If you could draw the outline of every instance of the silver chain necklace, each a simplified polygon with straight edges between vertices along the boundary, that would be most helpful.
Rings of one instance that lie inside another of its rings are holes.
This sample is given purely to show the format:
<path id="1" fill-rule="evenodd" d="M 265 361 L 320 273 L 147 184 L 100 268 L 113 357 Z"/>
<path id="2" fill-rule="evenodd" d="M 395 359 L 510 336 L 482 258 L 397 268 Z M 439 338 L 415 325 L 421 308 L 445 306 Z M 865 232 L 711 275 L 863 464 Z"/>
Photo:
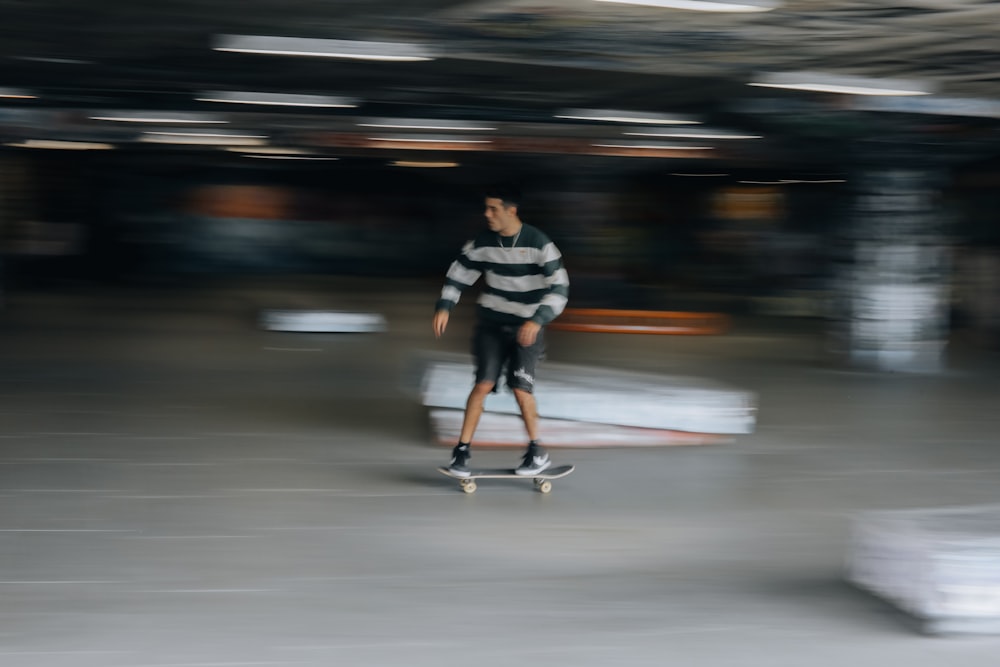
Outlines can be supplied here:
<path id="1" fill-rule="evenodd" d="M 507 247 L 502 244 L 501 240 L 501 236 L 498 232 L 497 240 L 498 246 L 506 250 L 514 249 L 519 238 L 520 234 L 523 229 L 523 226 L 517 233 L 514 237 L 513 241 L 511 246 Z"/>

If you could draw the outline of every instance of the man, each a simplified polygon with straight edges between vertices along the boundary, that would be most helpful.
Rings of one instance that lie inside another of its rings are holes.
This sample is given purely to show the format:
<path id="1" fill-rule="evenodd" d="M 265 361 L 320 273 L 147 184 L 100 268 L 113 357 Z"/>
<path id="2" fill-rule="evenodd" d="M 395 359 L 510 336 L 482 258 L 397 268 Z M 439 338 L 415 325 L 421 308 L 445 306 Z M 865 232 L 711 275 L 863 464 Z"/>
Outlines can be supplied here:
<path id="1" fill-rule="evenodd" d="M 454 448 L 449 469 L 455 475 L 468 477 L 471 441 L 481 417 L 486 397 L 494 391 L 505 367 L 507 386 L 513 391 L 529 440 L 522 464 L 514 471 L 522 476 L 535 474 L 551 466 L 550 457 L 539 443 L 537 407 L 533 393 L 536 366 L 544 354 L 544 327 L 562 312 L 567 302 L 569 283 L 558 248 L 542 231 L 521 221 L 518 214 L 518 196 L 512 192 L 499 189 L 489 191 L 485 198 L 485 215 L 488 228 L 466 243 L 459 256 L 450 266 L 433 319 L 433 330 L 437 338 L 445 332 L 451 310 L 458 302 L 463 291 L 485 274 L 485 286 L 478 300 L 476 324 L 472 347 L 476 366 L 475 384 L 468 397 L 458 444 Z"/>

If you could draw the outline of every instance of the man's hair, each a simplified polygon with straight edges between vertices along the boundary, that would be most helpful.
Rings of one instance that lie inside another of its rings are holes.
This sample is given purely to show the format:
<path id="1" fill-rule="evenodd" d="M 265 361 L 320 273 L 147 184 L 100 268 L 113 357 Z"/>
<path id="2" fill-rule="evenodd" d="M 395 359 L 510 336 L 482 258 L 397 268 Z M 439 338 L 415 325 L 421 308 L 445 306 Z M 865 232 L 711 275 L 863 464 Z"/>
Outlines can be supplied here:
<path id="1" fill-rule="evenodd" d="M 500 184 L 489 187 L 485 190 L 485 198 L 494 198 L 502 200 L 507 207 L 511 206 L 515 207 L 519 206 L 521 199 L 521 194 L 517 188 L 508 184 Z"/>

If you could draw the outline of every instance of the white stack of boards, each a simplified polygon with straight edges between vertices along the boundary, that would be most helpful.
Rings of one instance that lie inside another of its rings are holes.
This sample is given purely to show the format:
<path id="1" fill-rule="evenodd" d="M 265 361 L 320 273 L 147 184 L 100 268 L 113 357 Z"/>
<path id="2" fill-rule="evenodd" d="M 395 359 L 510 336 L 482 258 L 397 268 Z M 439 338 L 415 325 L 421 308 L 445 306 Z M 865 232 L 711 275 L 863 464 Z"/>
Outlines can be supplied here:
<path id="1" fill-rule="evenodd" d="M 271 309 L 263 311 L 260 316 L 260 328 L 272 331 L 311 333 L 363 333 L 382 332 L 386 330 L 386 319 L 380 314 L 374 313 L 316 310 Z"/>
<path id="2" fill-rule="evenodd" d="M 697 433 L 664 429 L 650 429 L 598 423 L 545 418 L 539 419 L 539 426 L 546 447 L 594 448 L 619 446 L 638 447 L 715 444 L 732 441 L 732 436 L 725 434 Z M 483 413 L 476 431 L 475 442 L 477 447 L 524 447 L 525 431 L 520 416 L 497 413 Z M 464 411 L 451 409 L 430 409 L 429 416 L 435 438 L 440 445 L 453 446 L 459 438 Z"/>
<path id="3" fill-rule="evenodd" d="M 1000 634 L 1000 504 L 944 508 L 900 510 L 865 512 L 854 520 L 852 542 L 847 565 L 847 579 L 853 584 L 888 602 L 908 615 L 924 634 Z"/>
<path id="4" fill-rule="evenodd" d="M 755 426 L 756 400 L 752 393 L 719 383 L 698 378 L 627 372 L 593 367 L 545 364 L 536 383 L 535 391 L 546 442 L 555 445 L 562 441 L 580 446 L 702 444 L 752 432 Z M 472 364 L 452 361 L 431 361 L 424 367 L 420 393 L 422 403 L 429 408 L 432 422 L 450 442 L 475 378 Z M 517 417 L 520 413 L 512 392 L 502 386 L 487 398 L 480 428 L 490 437 L 477 439 L 503 444 L 510 437 L 523 444 L 523 427 Z"/>

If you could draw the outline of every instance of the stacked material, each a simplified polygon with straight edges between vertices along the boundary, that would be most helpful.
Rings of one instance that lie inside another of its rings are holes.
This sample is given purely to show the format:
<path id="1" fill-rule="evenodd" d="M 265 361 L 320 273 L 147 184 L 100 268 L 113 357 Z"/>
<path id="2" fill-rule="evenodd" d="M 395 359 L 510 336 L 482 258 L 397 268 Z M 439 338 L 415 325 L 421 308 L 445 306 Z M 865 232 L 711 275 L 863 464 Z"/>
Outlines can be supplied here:
<path id="1" fill-rule="evenodd" d="M 748 392 L 697 378 L 631 373 L 598 368 L 545 364 L 543 377 L 536 384 L 540 422 L 545 444 L 555 446 L 644 446 L 717 442 L 735 435 L 753 432 L 755 421 L 755 397 Z M 468 363 L 440 361 L 427 364 L 422 378 L 421 401 L 429 408 L 432 425 L 439 440 L 453 445 L 460 427 L 463 409 L 474 379 L 473 367 Z M 503 387 L 487 398 L 476 440 L 479 444 L 506 445 L 524 445 L 524 429 L 516 402 L 511 392 Z"/>
<path id="2" fill-rule="evenodd" d="M 546 446 L 557 447 L 599 447 L 626 446 L 630 447 L 711 444 L 730 441 L 732 437 L 724 434 L 696 433 L 664 429 L 651 429 L 546 418 L 542 417 L 538 423 Z M 484 413 L 477 428 L 475 440 L 477 446 L 524 446 L 525 434 L 523 423 L 519 416 L 494 413 Z M 432 428 L 439 444 L 452 446 L 458 441 L 464 412 L 459 410 L 431 409 L 430 416 Z"/>
<path id="3" fill-rule="evenodd" d="M 884 599 L 914 617 L 924 632 L 931 634 L 974 633 L 1000 633 L 1000 504 L 969 507 L 868 512 L 855 521 L 852 549 L 848 563 L 848 581 Z"/>
<path id="4" fill-rule="evenodd" d="M 274 331 L 311 333 L 358 333 L 381 332 L 386 330 L 386 320 L 381 314 L 320 310 L 266 310 L 261 313 L 260 324 L 263 329 Z"/>

